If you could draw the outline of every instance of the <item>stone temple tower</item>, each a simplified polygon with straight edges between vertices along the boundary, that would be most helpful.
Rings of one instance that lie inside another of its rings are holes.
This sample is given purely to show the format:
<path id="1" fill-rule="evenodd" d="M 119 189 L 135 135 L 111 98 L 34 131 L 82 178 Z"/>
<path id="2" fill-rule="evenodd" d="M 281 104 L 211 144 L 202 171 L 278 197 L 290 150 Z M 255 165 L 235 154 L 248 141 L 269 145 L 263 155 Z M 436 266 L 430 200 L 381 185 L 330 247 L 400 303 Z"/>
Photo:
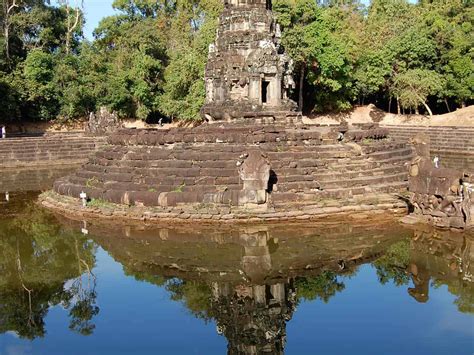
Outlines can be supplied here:
<path id="1" fill-rule="evenodd" d="M 209 121 L 248 118 L 283 119 L 297 115 L 295 102 L 288 98 L 288 91 L 296 86 L 292 76 L 293 68 L 293 63 L 280 44 L 281 33 L 279 27 L 274 18 L 271 8 L 271 0 L 225 0 L 225 7 L 220 16 L 216 39 L 209 47 L 209 55 L 205 73 L 206 93 L 206 102 L 201 111 L 202 117 Z"/>

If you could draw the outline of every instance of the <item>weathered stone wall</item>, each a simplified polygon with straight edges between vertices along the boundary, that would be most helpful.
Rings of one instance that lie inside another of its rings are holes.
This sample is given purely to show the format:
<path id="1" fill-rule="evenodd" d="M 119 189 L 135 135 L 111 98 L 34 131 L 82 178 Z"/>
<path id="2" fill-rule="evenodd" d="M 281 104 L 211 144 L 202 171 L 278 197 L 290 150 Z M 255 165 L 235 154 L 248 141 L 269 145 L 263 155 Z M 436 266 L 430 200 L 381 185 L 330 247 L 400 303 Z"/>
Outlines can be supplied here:
<path id="1" fill-rule="evenodd" d="M 204 125 L 193 129 L 143 130 L 124 129 L 109 137 L 109 145 L 95 155 L 75 174 L 55 182 L 54 190 L 60 194 L 77 197 L 82 190 L 91 198 L 127 205 L 173 207 L 184 205 L 209 203 L 233 206 L 238 206 L 243 184 L 239 176 L 239 167 L 244 156 L 254 149 L 262 152 L 268 159 L 271 169 L 270 174 L 268 204 L 277 209 L 288 204 L 305 204 L 326 199 L 349 199 L 355 196 L 399 191 L 406 188 L 407 173 L 404 164 L 411 157 L 411 147 L 386 139 L 370 139 L 370 132 L 358 136 L 364 141 L 354 142 L 359 137 L 353 136 L 351 143 L 342 143 L 330 139 L 318 130 L 309 130 L 272 126 Z M 375 128 L 372 133 L 376 138 L 383 133 Z"/>
<path id="2" fill-rule="evenodd" d="M 42 166 L 80 164 L 84 162 L 105 144 L 105 138 L 99 137 L 84 137 L 80 135 L 72 134 L 52 134 L 42 137 L 29 137 L 0 139 L 0 168 L 8 168 Z"/>
<path id="3" fill-rule="evenodd" d="M 413 208 L 413 214 L 403 220 L 408 222 L 412 219 L 430 223 L 438 227 L 449 228 L 458 228 L 463 229 L 472 227 L 471 210 L 471 201 L 472 189 L 471 178 L 466 171 L 440 167 L 437 161 L 432 161 L 430 154 L 430 139 L 428 135 L 424 133 L 419 133 L 409 141 L 414 147 L 415 155 L 410 163 L 409 172 L 409 201 Z"/>
<path id="4" fill-rule="evenodd" d="M 390 131 L 390 136 L 403 142 L 406 142 L 418 133 L 423 133 L 429 135 L 431 142 L 431 158 L 437 155 L 440 159 L 441 166 L 449 168 L 463 169 L 474 173 L 474 128 L 464 127 L 440 127 L 394 126 L 384 126 Z"/>

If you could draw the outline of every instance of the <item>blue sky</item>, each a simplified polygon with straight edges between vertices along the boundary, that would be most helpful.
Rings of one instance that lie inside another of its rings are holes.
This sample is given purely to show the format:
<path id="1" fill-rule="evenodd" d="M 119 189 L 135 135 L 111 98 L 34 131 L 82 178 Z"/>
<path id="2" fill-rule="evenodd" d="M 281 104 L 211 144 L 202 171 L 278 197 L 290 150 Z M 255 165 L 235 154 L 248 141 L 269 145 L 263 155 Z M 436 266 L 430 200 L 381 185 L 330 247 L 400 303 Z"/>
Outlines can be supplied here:
<path id="1" fill-rule="evenodd" d="M 112 7 L 113 0 L 85 0 L 84 2 L 86 21 L 84 32 L 85 36 L 89 39 L 93 40 L 92 33 L 97 26 L 102 18 L 108 16 L 113 15 L 114 11 Z"/>

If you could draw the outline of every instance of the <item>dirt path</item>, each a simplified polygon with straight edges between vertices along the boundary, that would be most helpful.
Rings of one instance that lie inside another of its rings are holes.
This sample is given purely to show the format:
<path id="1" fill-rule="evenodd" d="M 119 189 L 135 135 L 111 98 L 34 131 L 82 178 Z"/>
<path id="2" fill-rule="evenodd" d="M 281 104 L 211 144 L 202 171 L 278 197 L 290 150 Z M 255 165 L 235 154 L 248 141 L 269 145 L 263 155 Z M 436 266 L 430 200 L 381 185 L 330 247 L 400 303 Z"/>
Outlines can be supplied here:
<path id="1" fill-rule="evenodd" d="M 359 106 L 347 113 L 323 115 L 309 118 L 305 116 L 304 122 L 308 124 L 336 124 L 344 119 L 350 123 L 361 123 L 378 122 L 383 125 L 399 125 L 422 126 L 457 126 L 474 127 L 474 105 L 446 114 L 440 115 L 435 115 L 432 117 L 421 115 L 400 115 L 387 113 L 377 108 L 373 105 Z"/>

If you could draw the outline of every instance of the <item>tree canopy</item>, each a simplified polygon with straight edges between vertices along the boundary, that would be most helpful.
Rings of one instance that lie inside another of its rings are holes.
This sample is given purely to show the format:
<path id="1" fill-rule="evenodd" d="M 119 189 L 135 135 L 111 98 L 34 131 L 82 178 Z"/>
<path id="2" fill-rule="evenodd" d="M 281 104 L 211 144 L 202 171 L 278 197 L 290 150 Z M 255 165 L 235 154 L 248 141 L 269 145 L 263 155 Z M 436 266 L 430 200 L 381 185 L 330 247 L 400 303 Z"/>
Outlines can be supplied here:
<path id="1" fill-rule="evenodd" d="M 0 116 L 4 120 L 72 120 L 82 118 L 104 106 L 124 117 L 148 120 L 164 117 L 181 120 L 199 120 L 199 108 L 204 103 L 205 91 L 203 79 L 208 47 L 215 37 L 218 15 L 223 5 L 220 0 L 115 0 L 113 4 L 117 14 L 103 19 L 95 30 L 93 42 L 85 39 L 83 32 L 85 20 L 81 1 L 63 0 L 2 0 L 0 46 Z M 385 110 L 403 112 L 443 113 L 472 103 L 474 87 L 474 7 L 472 2 L 463 0 L 421 0 L 416 3 L 406 0 L 372 0 L 367 7 L 357 0 L 273 0 L 273 10 L 282 30 L 282 44 L 295 63 L 298 86 L 293 95 L 305 113 L 348 110 L 355 104 L 372 103 Z"/>

